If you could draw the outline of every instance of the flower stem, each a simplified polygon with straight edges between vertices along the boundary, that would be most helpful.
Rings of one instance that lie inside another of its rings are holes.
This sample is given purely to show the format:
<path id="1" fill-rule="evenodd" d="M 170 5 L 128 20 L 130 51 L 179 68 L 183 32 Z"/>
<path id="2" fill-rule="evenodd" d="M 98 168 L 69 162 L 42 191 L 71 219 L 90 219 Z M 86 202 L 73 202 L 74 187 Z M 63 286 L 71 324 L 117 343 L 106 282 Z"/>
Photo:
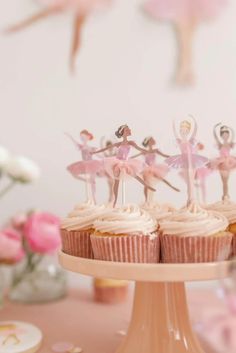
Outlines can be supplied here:
<path id="1" fill-rule="evenodd" d="M 12 180 L 5 188 L 0 191 L 0 198 L 1 198 L 11 190 L 15 185 L 17 183 L 16 180 Z"/>
<path id="2" fill-rule="evenodd" d="M 17 286 L 24 278 L 25 275 L 32 273 L 36 270 L 37 266 L 39 265 L 43 258 L 43 256 L 37 256 L 37 254 L 33 253 L 28 253 L 27 256 L 27 260 L 24 268 L 20 272 L 13 280 L 12 286 L 13 288 Z"/>

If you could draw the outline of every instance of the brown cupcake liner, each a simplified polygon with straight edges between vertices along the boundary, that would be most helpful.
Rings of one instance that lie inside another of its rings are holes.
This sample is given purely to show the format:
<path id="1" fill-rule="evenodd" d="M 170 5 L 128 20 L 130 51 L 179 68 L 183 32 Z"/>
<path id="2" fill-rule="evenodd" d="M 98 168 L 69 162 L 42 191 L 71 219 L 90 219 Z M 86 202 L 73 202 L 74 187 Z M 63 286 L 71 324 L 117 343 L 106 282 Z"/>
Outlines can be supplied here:
<path id="1" fill-rule="evenodd" d="M 160 244 L 159 235 L 152 238 L 148 236 L 133 235 L 121 236 L 105 236 L 91 235 L 91 241 L 95 259 L 106 261 L 137 263 L 158 263 L 160 260 Z"/>
<path id="2" fill-rule="evenodd" d="M 91 230 L 70 231 L 63 229 L 61 231 L 62 245 L 62 249 L 65 253 L 73 256 L 92 259 L 94 258 L 92 248 L 90 237 L 92 230 Z"/>
<path id="3" fill-rule="evenodd" d="M 128 284 L 120 286 L 113 286 L 115 287 L 110 286 L 106 287 L 107 286 L 102 287 L 98 286 L 94 283 L 94 295 L 95 301 L 102 303 L 112 304 L 116 304 L 124 302 L 127 298 L 129 289 Z"/>
<path id="4" fill-rule="evenodd" d="M 173 235 L 160 235 L 161 243 L 161 250 L 162 262 L 167 263 L 200 263 L 220 261 L 226 260 L 229 258 L 231 251 L 232 237 L 232 233 L 225 233 L 225 235 L 219 236 L 204 236 L 184 237 Z"/>
<path id="5" fill-rule="evenodd" d="M 233 234 L 232 245 L 232 256 L 235 257 L 236 255 L 236 234 Z"/>

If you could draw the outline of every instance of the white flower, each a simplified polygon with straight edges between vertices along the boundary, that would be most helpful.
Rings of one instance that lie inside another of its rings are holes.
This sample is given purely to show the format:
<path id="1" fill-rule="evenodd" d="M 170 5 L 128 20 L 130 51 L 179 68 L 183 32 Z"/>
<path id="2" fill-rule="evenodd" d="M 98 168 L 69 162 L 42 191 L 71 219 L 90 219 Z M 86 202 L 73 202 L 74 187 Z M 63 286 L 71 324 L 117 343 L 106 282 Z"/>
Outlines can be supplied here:
<path id="1" fill-rule="evenodd" d="M 27 158 L 22 156 L 18 156 L 11 159 L 5 168 L 5 172 L 13 179 L 19 181 L 19 182 L 28 183 L 32 182 L 36 180 L 40 177 L 40 170 L 36 163 L 33 161 Z"/>
<path id="2" fill-rule="evenodd" d="M 0 171 L 2 171 L 5 167 L 9 161 L 10 155 L 10 154 L 7 149 L 1 146 L 0 147 Z"/>

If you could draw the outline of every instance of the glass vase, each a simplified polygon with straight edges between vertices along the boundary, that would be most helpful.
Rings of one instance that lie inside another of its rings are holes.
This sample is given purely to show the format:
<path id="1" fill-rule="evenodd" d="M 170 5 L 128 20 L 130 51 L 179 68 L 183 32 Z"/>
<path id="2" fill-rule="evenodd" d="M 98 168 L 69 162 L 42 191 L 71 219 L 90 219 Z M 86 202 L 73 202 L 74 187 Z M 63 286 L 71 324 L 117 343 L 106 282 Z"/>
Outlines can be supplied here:
<path id="1" fill-rule="evenodd" d="M 34 261 L 28 259 L 25 263 L 15 269 L 12 275 L 12 281 L 9 296 L 10 300 L 25 303 L 42 303 L 57 300 L 65 296 L 67 292 L 67 281 L 65 272 L 58 266 L 53 258 L 38 256 Z"/>

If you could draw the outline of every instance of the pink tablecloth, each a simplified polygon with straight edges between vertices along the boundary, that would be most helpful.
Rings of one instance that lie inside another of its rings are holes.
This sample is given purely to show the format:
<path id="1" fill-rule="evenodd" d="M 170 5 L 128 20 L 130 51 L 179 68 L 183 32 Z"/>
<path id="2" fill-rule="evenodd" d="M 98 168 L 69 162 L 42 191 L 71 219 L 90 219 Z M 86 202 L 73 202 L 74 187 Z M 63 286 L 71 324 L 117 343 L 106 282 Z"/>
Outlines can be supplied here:
<path id="1" fill-rule="evenodd" d="M 72 342 L 81 347 L 84 353 L 113 353 L 123 338 L 118 331 L 127 329 L 132 305 L 132 292 L 129 300 L 125 303 L 121 305 L 102 305 L 94 303 L 90 292 L 82 291 L 72 291 L 66 299 L 49 304 L 39 305 L 23 305 L 10 303 L 6 303 L 4 309 L 0 311 L 0 320 L 17 320 L 26 321 L 34 324 L 40 328 L 44 334 L 44 341 L 39 353 L 50 353 L 50 349 L 52 344 L 59 341 L 67 341 Z M 203 312 L 209 312 L 219 310 L 223 310 L 221 303 L 216 297 L 213 291 L 194 290 L 189 291 L 189 303 L 193 324 L 202 318 Z M 206 352 L 210 352 L 207 347 Z"/>

